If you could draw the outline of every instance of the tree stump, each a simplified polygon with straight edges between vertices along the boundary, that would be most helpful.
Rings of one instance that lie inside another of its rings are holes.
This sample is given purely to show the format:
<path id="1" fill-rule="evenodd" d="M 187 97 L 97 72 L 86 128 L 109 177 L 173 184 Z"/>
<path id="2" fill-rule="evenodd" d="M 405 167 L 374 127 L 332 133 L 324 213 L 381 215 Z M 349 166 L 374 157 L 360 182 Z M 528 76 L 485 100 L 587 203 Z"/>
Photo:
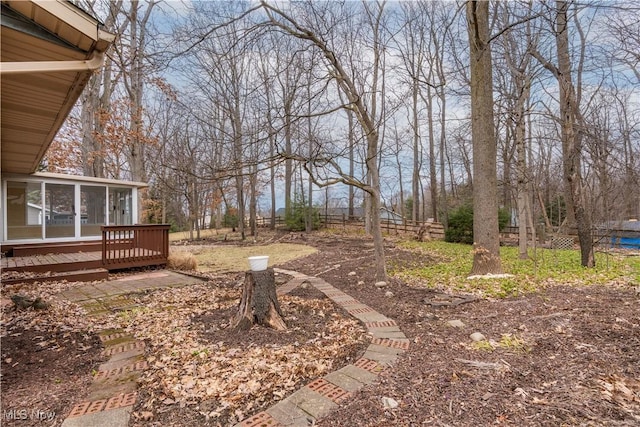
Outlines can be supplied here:
<path id="1" fill-rule="evenodd" d="M 492 254 L 490 250 L 483 246 L 477 243 L 474 243 L 473 248 L 473 252 L 474 256 L 472 270 L 470 275 L 476 275 L 481 276 L 489 274 L 500 274 L 503 272 L 500 257 Z"/>
<path id="2" fill-rule="evenodd" d="M 423 224 L 419 229 L 416 236 L 416 240 L 420 242 L 428 241 L 432 240 L 431 235 L 431 228 L 430 224 Z"/>
<path id="3" fill-rule="evenodd" d="M 232 322 L 234 328 L 241 330 L 248 330 L 255 324 L 270 327 L 277 330 L 285 330 L 287 327 L 277 299 L 275 284 L 275 277 L 273 268 L 268 268 L 267 270 L 261 271 L 246 271 L 241 299 L 238 307 L 238 311 Z"/>

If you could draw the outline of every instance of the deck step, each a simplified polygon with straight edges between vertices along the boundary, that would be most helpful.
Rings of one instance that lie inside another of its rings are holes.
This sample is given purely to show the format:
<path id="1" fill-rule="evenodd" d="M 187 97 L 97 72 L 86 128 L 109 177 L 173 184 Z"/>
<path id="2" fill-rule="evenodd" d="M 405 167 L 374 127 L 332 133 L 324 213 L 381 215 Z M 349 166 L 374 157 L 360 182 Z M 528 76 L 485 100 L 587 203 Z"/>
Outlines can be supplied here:
<path id="1" fill-rule="evenodd" d="M 36 273 L 53 272 L 66 272 L 82 270 L 102 268 L 102 256 L 101 252 L 90 252 L 86 253 L 64 253 L 41 255 L 22 257 L 11 257 L 0 259 L 0 264 L 3 271 L 27 271 Z"/>
<path id="2" fill-rule="evenodd" d="M 77 270 L 74 271 L 58 272 L 48 275 L 42 275 L 24 278 L 6 279 L 2 279 L 2 285 L 19 284 L 29 284 L 37 282 L 43 282 L 60 281 L 65 280 L 70 282 L 79 281 L 85 282 L 108 279 L 108 270 L 101 268 L 97 268 L 93 269 Z"/>

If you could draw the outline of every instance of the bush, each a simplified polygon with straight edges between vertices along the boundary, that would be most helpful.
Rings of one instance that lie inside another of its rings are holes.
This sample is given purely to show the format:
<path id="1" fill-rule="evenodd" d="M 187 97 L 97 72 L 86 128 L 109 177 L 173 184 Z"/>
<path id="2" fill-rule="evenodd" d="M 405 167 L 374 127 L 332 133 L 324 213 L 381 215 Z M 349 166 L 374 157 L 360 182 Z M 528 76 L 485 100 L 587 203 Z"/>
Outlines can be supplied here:
<path id="1" fill-rule="evenodd" d="M 500 208 L 498 212 L 498 216 L 499 230 L 502 231 L 509 223 L 511 219 L 511 215 L 510 215 L 509 211 L 503 208 Z"/>
<path id="2" fill-rule="evenodd" d="M 445 231 L 445 241 L 456 243 L 460 243 L 473 244 L 473 209 L 471 205 L 463 205 L 450 213 L 449 216 L 448 227 Z"/>
<path id="3" fill-rule="evenodd" d="M 286 214 L 285 219 L 285 223 L 289 231 L 306 231 L 306 221 L 309 211 L 309 207 L 296 196 L 296 200 L 292 202 L 291 211 Z M 319 210 L 314 207 L 311 212 L 312 220 L 311 229 L 317 229 L 320 227 L 320 219 Z"/>
<path id="4" fill-rule="evenodd" d="M 456 243 L 460 243 L 473 244 L 473 207 L 470 205 L 463 205 L 450 213 L 448 227 L 445 231 L 445 241 Z M 499 229 L 501 230 L 509 223 L 510 215 L 507 210 L 501 208 L 498 212 L 498 221 Z"/>
<path id="5" fill-rule="evenodd" d="M 223 227 L 235 229 L 237 227 L 238 227 L 239 222 L 238 215 L 238 210 L 235 208 L 228 208 L 223 217 Z"/>

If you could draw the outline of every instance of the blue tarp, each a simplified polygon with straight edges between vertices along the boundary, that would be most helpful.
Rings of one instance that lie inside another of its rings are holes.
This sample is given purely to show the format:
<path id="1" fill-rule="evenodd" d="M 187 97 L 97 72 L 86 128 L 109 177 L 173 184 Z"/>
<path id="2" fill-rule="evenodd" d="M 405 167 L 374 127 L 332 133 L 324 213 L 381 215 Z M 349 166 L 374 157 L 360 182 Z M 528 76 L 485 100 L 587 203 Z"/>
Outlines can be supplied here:
<path id="1" fill-rule="evenodd" d="M 611 242 L 612 247 L 622 248 L 627 249 L 640 249 L 640 238 L 621 237 L 619 238 L 612 237 Z"/>

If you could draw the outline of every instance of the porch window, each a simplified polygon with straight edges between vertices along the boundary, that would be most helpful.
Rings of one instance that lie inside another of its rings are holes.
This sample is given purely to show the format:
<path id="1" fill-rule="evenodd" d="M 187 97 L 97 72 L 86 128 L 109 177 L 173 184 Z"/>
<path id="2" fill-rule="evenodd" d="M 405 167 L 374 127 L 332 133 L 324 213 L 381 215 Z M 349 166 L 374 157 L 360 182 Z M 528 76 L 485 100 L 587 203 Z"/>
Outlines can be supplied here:
<path id="1" fill-rule="evenodd" d="M 7 181 L 7 230 L 8 238 L 13 240 L 26 239 L 41 238 L 43 221 L 48 217 L 48 211 L 43 211 L 42 202 L 41 183 Z"/>
<path id="2" fill-rule="evenodd" d="M 105 225 L 106 213 L 106 191 L 105 187 L 99 186 L 90 186 L 82 185 L 80 190 L 81 204 L 81 236 L 97 236 L 101 235 L 101 226 Z"/>
<path id="3" fill-rule="evenodd" d="M 98 181 L 109 181 L 86 177 L 83 182 L 75 182 L 71 179 L 56 179 L 49 177 L 38 179 L 35 175 L 28 177 L 13 177 L 0 182 L 0 195 L 4 200 L 0 201 L 0 240 L 5 241 L 23 240 L 68 241 L 75 239 L 87 240 L 101 238 L 103 225 L 133 225 L 137 217 L 137 209 L 136 205 L 137 189 L 115 181 L 113 186 Z"/>
<path id="4" fill-rule="evenodd" d="M 132 217 L 133 210 L 132 203 L 132 190 L 129 188 L 109 188 L 109 200 L 110 206 L 109 225 L 129 225 L 133 224 Z"/>

